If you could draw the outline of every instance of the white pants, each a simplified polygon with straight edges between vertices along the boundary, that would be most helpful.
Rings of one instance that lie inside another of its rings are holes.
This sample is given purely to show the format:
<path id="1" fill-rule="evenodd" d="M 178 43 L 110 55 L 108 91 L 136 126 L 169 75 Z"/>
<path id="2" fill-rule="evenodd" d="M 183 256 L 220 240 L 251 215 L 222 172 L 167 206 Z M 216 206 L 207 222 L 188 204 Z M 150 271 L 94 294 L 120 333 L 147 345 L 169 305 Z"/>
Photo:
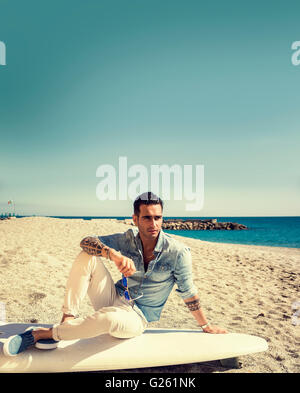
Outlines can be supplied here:
<path id="1" fill-rule="evenodd" d="M 62 309 L 65 314 L 71 314 L 75 316 L 78 314 L 80 304 L 87 293 L 95 310 L 95 313 L 85 318 L 76 318 L 53 326 L 53 338 L 58 341 L 61 340 L 69 340 L 94 337 L 106 333 L 119 338 L 129 338 L 142 334 L 146 327 L 146 323 L 143 320 L 132 308 L 128 301 L 118 294 L 111 276 L 103 263 L 103 258 L 99 257 L 91 256 L 82 251 L 75 260 L 71 269 L 67 284 L 63 308 Z"/>

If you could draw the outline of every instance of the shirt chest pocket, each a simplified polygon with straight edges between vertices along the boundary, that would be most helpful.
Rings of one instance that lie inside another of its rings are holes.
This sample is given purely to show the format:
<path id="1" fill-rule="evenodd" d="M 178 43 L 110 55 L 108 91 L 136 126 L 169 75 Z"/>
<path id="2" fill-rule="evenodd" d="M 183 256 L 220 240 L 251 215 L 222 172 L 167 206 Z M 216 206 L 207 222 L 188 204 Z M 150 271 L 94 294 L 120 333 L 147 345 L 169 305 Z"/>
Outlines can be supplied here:
<path id="1" fill-rule="evenodd" d="M 155 281 L 159 281 L 157 282 L 164 281 L 172 276 L 173 272 L 173 266 L 169 263 L 156 263 L 152 271 L 151 278 Z"/>

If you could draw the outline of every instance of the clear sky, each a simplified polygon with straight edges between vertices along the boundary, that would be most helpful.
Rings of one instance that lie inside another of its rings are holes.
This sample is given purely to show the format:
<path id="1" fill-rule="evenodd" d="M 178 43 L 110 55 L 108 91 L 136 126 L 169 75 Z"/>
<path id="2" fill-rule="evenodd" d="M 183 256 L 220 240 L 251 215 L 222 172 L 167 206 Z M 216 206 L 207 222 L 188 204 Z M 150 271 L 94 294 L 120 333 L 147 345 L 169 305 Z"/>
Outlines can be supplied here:
<path id="1" fill-rule="evenodd" d="M 12 210 L 7 200 L 13 199 L 17 213 L 25 215 L 131 215 L 131 200 L 100 201 L 95 194 L 100 179 L 96 177 L 96 168 L 107 163 L 118 171 L 118 157 L 127 157 L 128 167 L 141 164 L 150 171 L 150 165 L 204 165 L 204 204 L 201 211 L 185 212 L 186 201 L 166 201 L 165 215 L 222 216 L 300 215 L 300 123 L 299 119 L 300 97 L 300 67 L 292 64 L 292 42 L 300 40 L 300 1 L 222 1 L 206 2 L 190 0 L 109 0 L 101 1 L 56 0 L 32 1 L 0 0 L 0 39 L 6 46 L 6 66 L 0 66 L 0 213 Z"/>

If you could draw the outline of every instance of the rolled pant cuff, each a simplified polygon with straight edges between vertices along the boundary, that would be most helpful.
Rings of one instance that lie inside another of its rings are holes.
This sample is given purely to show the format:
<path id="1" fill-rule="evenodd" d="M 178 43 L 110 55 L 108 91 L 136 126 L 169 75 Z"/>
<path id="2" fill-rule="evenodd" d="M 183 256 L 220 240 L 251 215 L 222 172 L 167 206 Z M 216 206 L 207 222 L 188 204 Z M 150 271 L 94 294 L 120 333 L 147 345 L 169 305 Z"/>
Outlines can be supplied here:
<path id="1" fill-rule="evenodd" d="M 58 328 L 60 324 L 55 324 L 54 326 L 53 324 L 52 331 L 52 335 L 54 340 L 57 341 L 61 341 L 61 339 L 58 334 Z"/>

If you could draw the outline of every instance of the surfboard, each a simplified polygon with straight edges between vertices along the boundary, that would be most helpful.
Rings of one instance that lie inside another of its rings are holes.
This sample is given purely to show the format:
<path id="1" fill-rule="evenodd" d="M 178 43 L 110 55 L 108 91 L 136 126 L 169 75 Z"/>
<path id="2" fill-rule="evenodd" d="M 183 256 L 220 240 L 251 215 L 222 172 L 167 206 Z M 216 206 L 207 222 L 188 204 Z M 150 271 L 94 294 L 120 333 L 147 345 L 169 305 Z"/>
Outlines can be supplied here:
<path id="1" fill-rule="evenodd" d="M 252 335 L 236 333 L 218 334 L 205 333 L 200 330 L 188 329 L 173 329 L 149 328 L 140 336 L 128 339 L 121 339 L 113 337 L 107 334 L 87 339 L 81 339 L 66 341 L 60 341 L 56 349 L 48 350 L 43 350 L 33 347 L 13 357 L 8 357 L 3 354 L 3 344 L 9 336 L 23 332 L 30 326 L 38 326 L 51 327 L 47 324 L 8 323 L 0 326 L 0 372 L 9 373 L 66 372 L 113 370 L 151 367 L 166 366 L 236 358 L 243 355 L 266 351 L 268 347 L 267 342 L 262 338 Z"/>

